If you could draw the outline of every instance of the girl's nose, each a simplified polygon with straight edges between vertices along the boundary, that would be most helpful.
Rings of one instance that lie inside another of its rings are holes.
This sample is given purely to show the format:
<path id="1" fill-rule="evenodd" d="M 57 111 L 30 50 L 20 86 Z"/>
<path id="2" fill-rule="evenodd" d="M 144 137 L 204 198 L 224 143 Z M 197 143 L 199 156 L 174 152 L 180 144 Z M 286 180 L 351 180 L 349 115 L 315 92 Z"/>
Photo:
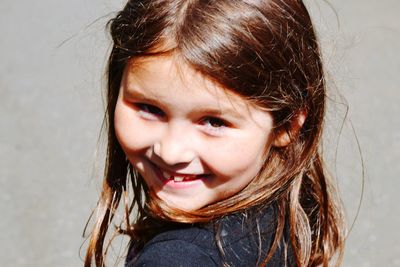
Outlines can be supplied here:
<path id="1" fill-rule="evenodd" d="M 158 142 L 154 143 L 153 148 L 153 152 L 159 157 L 167 164 L 172 166 L 181 163 L 189 163 L 196 158 L 196 153 L 193 147 L 193 139 L 188 132 L 188 129 L 184 129 L 183 127 L 177 127 L 170 125 Z"/>

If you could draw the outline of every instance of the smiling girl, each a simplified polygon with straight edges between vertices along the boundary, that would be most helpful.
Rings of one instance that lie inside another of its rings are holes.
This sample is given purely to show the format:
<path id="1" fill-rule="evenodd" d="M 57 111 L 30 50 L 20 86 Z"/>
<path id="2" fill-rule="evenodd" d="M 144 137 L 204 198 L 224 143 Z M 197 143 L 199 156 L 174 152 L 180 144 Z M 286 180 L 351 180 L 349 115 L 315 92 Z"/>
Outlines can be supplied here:
<path id="1" fill-rule="evenodd" d="M 122 197 L 124 201 L 124 220 L 116 229 L 131 238 L 126 266 L 325 266 L 331 263 L 340 263 L 344 242 L 344 227 L 340 205 L 333 183 L 325 172 L 319 149 L 325 106 L 325 85 L 320 53 L 312 24 L 306 9 L 301 0 L 130 0 L 110 23 L 113 46 L 108 64 L 107 120 L 109 134 L 105 178 L 84 266 L 104 266 L 106 257 L 104 244 L 107 232 Z"/>

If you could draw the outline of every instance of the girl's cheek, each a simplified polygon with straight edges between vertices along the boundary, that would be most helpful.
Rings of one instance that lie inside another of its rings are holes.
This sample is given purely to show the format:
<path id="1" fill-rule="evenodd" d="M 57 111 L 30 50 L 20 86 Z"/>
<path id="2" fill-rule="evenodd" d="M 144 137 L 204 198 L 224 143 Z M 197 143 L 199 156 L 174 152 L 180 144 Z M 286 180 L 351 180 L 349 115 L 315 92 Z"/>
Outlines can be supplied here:
<path id="1" fill-rule="evenodd" d="M 142 150 L 151 146 L 154 141 L 156 133 L 148 124 L 139 117 L 134 110 L 126 106 L 122 103 L 117 103 L 114 118 L 114 123 L 115 131 L 117 139 L 122 147 L 126 154 L 130 153 L 134 153 L 138 151 Z"/>
<path id="2" fill-rule="evenodd" d="M 264 157 L 264 151 L 262 148 L 265 146 L 266 140 L 265 138 L 256 138 L 234 138 L 230 140 L 226 140 L 219 145 L 208 146 L 209 150 L 204 154 L 206 158 L 205 162 L 212 168 L 214 172 L 227 179 L 238 176 L 245 175 L 256 175 L 260 168 Z"/>

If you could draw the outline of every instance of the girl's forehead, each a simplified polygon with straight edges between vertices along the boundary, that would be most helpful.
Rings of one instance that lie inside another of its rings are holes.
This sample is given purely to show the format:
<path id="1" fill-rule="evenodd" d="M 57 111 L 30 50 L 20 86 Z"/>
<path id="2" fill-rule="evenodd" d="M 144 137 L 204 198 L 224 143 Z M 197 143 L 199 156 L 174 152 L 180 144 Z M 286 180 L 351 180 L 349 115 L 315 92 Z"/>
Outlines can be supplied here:
<path id="1" fill-rule="evenodd" d="M 140 88 L 148 93 L 152 93 L 161 95 L 164 93 L 173 93 L 187 95 L 193 97 L 200 94 L 203 98 L 207 97 L 210 102 L 228 102 L 234 106 L 245 107 L 253 105 L 246 98 L 223 86 L 198 71 L 182 60 L 179 56 L 171 55 L 160 55 L 156 56 L 151 56 L 136 58 L 130 61 L 125 71 L 125 85 L 127 88 L 134 87 Z"/>

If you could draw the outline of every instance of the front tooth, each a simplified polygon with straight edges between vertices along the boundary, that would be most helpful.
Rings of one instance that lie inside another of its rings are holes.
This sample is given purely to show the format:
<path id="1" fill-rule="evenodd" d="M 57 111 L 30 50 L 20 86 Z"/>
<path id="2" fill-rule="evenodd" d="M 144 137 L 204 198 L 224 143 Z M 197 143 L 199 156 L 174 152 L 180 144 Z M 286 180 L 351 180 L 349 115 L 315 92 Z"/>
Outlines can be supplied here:
<path id="1" fill-rule="evenodd" d="M 164 171 L 163 174 L 164 178 L 168 180 L 169 179 L 171 178 L 171 174 L 169 174 L 169 173 Z"/>
<path id="2" fill-rule="evenodd" d="M 182 182 L 184 179 L 184 177 L 180 176 L 174 176 L 174 181 L 177 182 Z"/>

